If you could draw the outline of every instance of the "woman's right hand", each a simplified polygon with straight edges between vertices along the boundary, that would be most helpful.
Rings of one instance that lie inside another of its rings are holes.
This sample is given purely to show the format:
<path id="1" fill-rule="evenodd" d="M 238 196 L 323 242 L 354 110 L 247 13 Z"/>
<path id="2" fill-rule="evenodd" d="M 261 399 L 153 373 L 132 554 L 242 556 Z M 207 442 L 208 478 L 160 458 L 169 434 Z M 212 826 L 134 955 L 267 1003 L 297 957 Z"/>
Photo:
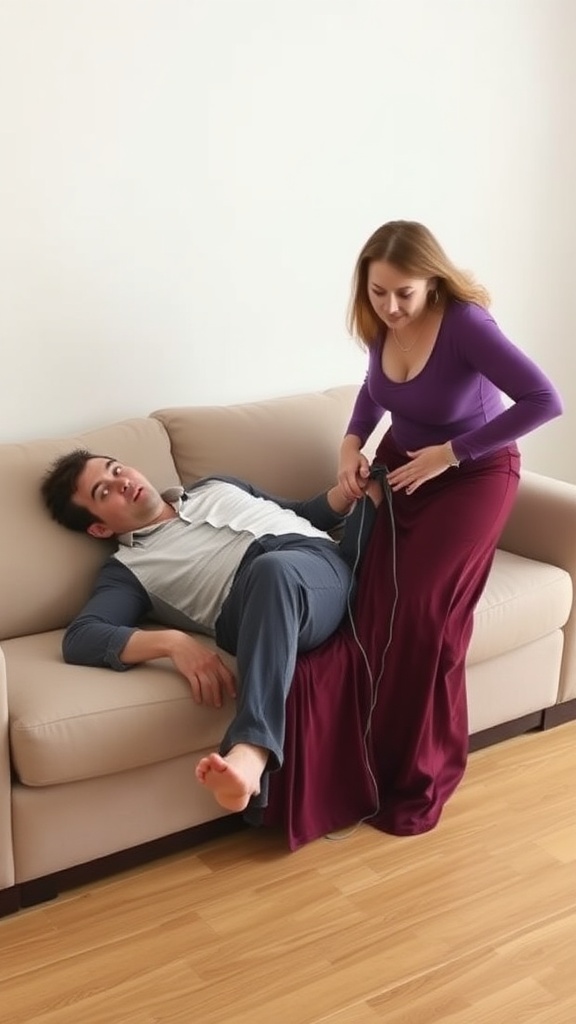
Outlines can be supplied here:
<path id="1" fill-rule="evenodd" d="M 338 481 L 346 499 L 352 501 L 362 497 L 369 478 L 370 468 L 367 458 L 360 450 L 358 445 L 359 439 L 353 441 L 349 436 L 343 443 L 341 451 L 338 473 Z"/>

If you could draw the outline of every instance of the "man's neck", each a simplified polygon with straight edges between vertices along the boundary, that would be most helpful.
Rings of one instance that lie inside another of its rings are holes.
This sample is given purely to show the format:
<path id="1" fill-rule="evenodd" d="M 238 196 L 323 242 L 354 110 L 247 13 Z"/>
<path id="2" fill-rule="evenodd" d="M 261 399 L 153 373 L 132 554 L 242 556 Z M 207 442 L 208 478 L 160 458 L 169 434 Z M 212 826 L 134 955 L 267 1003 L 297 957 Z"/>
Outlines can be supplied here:
<path id="1" fill-rule="evenodd" d="M 160 514 L 151 521 L 148 525 L 153 526 L 177 517 L 178 513 L 174 507 L 170 503 L 163 499 L 163 506 Z"/>

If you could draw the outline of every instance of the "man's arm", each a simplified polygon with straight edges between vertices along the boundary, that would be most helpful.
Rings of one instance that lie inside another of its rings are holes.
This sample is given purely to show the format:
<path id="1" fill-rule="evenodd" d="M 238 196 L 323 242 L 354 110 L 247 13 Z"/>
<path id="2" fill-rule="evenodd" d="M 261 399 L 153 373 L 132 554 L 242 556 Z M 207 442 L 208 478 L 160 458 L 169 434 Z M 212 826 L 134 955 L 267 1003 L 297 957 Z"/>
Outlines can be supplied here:
<path id="1" fill-rule="evenodd" d="M 151 609 L 151 602 L 145 590 L 131 571 L 112 557 L 100 571 L 93 594 L 83 609 L 67 629 L 63 641 L 63 657 L 68 663 L 111 668 L 117 671 L 125 670 L 136 664 L 163 657 L 170 657 L 176 669 L 189 681 L 194 701 L 216 707 L 222 706 L 223 691 L 235 697 L 235 681 L 234 676 L 215 651 L 186 633 L 174 629 L 142 630 L 137 628 L 138 624 Z"/>
<path id="2" fill-rule="evenodd" d="M 93 593 L 81 612 L 74 619 L 65 632 L 62 648 L 64 659 L 68 663 L 111 668 L 120 672 L 128 667 L 120 658 L 121 653 L 137 625 L 151 609 L 151 603 L 145 590 L 131 571 L 112 556 L 100 570 Z"/>
<path id="3" fill-rule="evenodd" d="M 198 704 L 204 703 L 217 708 L 222 706 L 224 692 L 231 697 L 236 697 L 236 685 L 234 675 L 220 658 L 217 652 L 192 636 L 176 629 L 136 631 L 132 633 L 122 651 L 120 657 L 124 667 L 159 658 L 166 657 L 170 658 L 175 667 L 189 682 L 194 701 Z"/>

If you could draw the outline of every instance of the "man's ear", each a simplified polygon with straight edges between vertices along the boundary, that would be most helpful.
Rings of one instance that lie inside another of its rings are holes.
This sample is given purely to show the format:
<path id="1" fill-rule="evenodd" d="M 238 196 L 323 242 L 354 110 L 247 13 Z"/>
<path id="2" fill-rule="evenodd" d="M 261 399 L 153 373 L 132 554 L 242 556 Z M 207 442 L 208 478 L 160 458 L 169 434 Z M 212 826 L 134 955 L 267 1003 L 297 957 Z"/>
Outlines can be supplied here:
<path id="1" fill-rule="evenodd" d="M 88 534 L 99 539 L 107 539 L 113 536 L 113 531 L 104 524 L 105 523 L 97 522 L 91 524 L 87 529 Z"/>

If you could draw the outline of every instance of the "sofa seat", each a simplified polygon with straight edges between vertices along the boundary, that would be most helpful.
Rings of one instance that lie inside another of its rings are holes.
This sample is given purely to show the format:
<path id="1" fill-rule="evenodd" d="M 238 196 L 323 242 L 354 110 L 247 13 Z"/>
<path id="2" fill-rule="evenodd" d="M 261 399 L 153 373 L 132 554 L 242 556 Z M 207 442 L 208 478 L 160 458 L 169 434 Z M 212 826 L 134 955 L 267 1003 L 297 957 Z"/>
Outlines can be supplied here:
<path id="1" fill-rule="evenodd" d="M 60 650 L 62 631 L 56 631 L 6 641 L 3 646 L 8 668 L 11 746 L 13 765 L 21 783 L 38 788 L 110 775 L 217 746 L 233 712 L 230 702 L 220 710 L 195 705 L 186 682 L 170 669 L 170 663 L 160 661 L 119 673 L 62 665 Z M 476 612 L 474 632 L 468 660 L 471 666 L 528 644 L 561 629 L 569 615 L 572 599 L 571 577 L 563 569 L 498 550 L 491 576 Z M 222 656 L 233 666 L 233 658 Z"/>
<path id="2" fill-rule="evenodd" d="M 473 635 L 467 657 L 467 665 L 471 666 L 517 649 L 561 629 L 569 618 L 573 596 L 572 579 L 568 572 L 554 565 L 541 562 L 498 549 L 495 554 L 493 566 L 484 591 L 475 612 Z"/>
<path id="3" fill-rule="evenodd" d="M 10 734 L 13 767 L 20 782 L 28 786 L 40 787 L 91 779 L 161 762 L 217 746 L 232 715 L 232 701 L 219 710 L 195 705 L 187 683 L 173 671 L 169 662 L 158 661 L 119 673 L 93 668 L 63 665 L 61 655 L 62 630 L 8 640 L 3 645 L 9 677 Z M 231 666 L 234 659 L 222 654 Z"/>

